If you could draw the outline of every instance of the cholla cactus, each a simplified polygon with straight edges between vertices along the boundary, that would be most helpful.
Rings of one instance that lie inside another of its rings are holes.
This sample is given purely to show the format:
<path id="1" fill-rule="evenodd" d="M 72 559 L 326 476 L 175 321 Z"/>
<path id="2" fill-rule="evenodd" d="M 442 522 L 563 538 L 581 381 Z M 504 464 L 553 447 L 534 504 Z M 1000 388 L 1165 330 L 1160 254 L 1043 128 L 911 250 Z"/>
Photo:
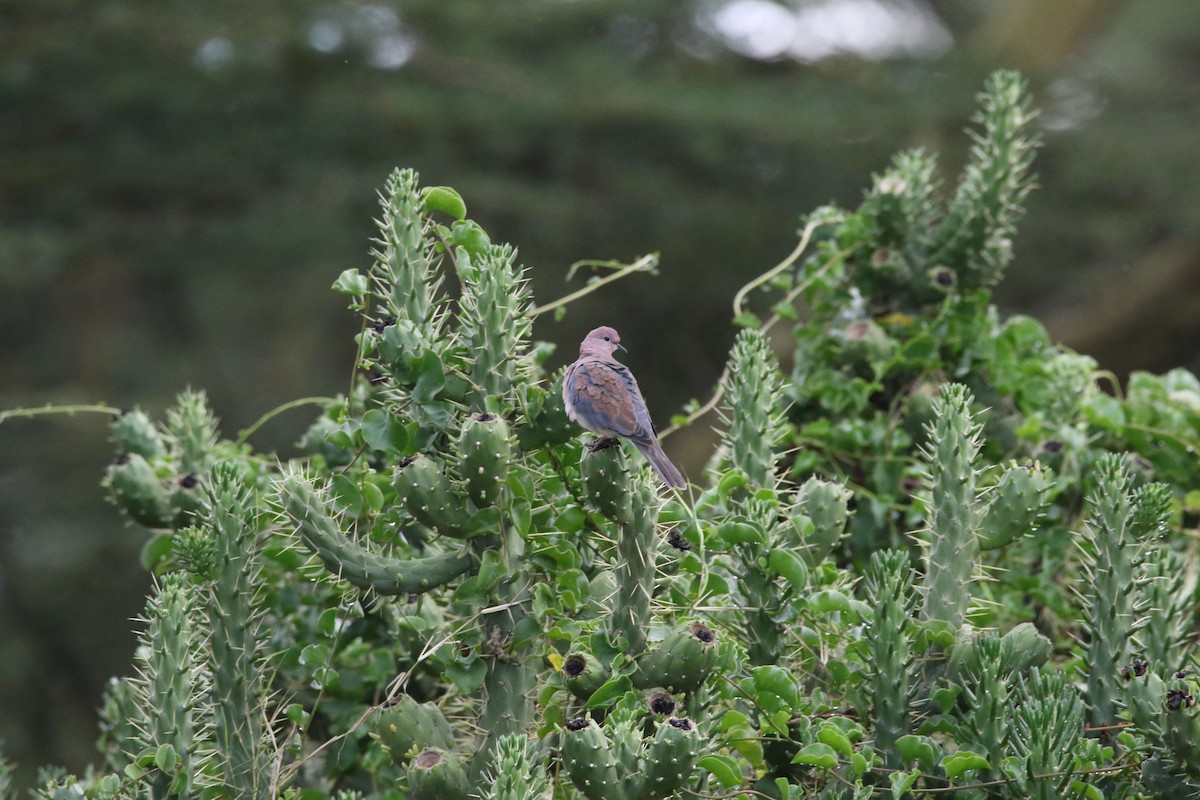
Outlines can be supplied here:
<path id="1" fill-rule="evenodd" d="M 872 693 L 876 748 L 888 766 L 900 768 L 904 762 L 897 748 L 898 739 L 912 732 L 910 714 L 914 684 L 914 658 L 911 645 L 911 630 L 916 601 L 913 589 L 913 574 L 907 553 L 898 551 L 878 551 L 873 554 L 866 575 L 866 591 L 873 613 L 865 635 L 872 654 Z"/>
<path id="2" fill-rule="evenodd" d="M 201 623 L 201 594 L 183 573 L 164 576 L 156 592 L 148 601 L 143 619 L 145 626 L 137 653 L 138 673 L 132 681 L 135 733 L 128 744 L 134 755 L 146 752 L 173 754 L 156 759 L 149 772 L 140 776 L 150 797 L 187 796 L 214 782 L 212 711 L 207 689 L 210 684 L 209 664 L 205 656 L 207 649 L 207 631 Z"/>
<path id="3" fill-rule="evenodd" d="M 1084 557 L 1087 573 L 1084 596 L 1087 609 L 1087 696 L 1090 707 L 1090 723 L 1098 727 L 1115 724 L 1122 694 L 1119 670 L 1130 662 L 1132 638 L 1137 628 L 1140 614 L 1139 590 L 1135 566 L 1140 548 L 1131 531 L 1134 508 L 1130 487 L 1132 478 L 1127 460 L 1120 454 L 1106 454 L 1096 467 L 1094 490 L 1088 494 L 1091 513 L 1083 538 Z"/>
<path id="4" fill-rule="evenodd" d="M 967 166 L 937 231 L 933 236 L 927 258 L 929 263 L 949 268 L 958 287 L 964 291 L 990 287 L 998 282 L 1012 255 L 1011 238 L 1025 198 L 1032 187 L 1029 171 L 1039 139 L 1028 131 L 1037 112 L 1032 110 L 1024 82 L 1015 71 L 1001 70 L 992 74 L 979 96 L 981 107 L 974 119 L 983 129 L 972 133 L 974 144 Z"/>
<path id="5" fill-rule="evenodd" d="M 533 322 L 527 313 L 532 305 L 524 270 L 515 263 L 516 251 L 508 245 L 492 245 L 473 258 L 464 250 L 459 250 L 457 267 L 462 278 L 463 294 L 459 304 L 460 336 L 471 361 L 469 377 L 473 387 L 472 406 L 483 411 L 492 397 L 492 403 L 509 402 L 514 383 L 529 375 L 532 365 L 526 354 Z M 486 410 L 498 411 L 498 406 Z"/>
<path id="6" fill-rule="evenodd" d="M 947 384 L 935 406 L 935 420 L 929 427 L 929 441 L 924 450 L 932 485 L 932 498 L 928 527 L 924 537 L 926 555 L 922 615 L 926 620 L 942 620 L 956 630 L 962 623 L 971 597 L 969 585 L 976 572 L 979 553 L 979 506 L 976 488 L 975 460 L 978 453 L 980 425 L 975 421 L 970 408 L 972 398 L 966 387 L 958 384 Z"/>
<path id="7" fill-rule="evenodd" d="M 735 340 L 723 384 L 724 398 L 721 415 L 727 426 L 722 439 L 722 453 L 728 467 L 743 470 L 755 487 L 773 487 L 776 480 L 775 473 L 781 454 L 778 448 L 788 435 L 783 398 L 783 378 L 767 337 L 757 330 L 742 329 Z"/>

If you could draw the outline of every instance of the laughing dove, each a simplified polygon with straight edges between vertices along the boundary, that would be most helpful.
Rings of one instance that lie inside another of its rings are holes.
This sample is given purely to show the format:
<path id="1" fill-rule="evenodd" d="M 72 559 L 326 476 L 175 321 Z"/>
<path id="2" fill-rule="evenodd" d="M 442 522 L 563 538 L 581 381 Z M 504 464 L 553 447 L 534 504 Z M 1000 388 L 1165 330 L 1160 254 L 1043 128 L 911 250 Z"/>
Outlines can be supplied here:
<path id="1" fill-rule="evenodd" d="M 686 485 L 685 479 L 661 448 L 643 398 L 635 379 L 627 367 L 612 357 L 617 348 L 624 350 L 616 330 L 606 326 L 593 329 L 580 345 L 580 356 L 568 369 L 564 377 L 563 398 L 568 416 L 587 430 L 603 437 L 627 437 L 649 462 L 664 483 L 671 487 L 681 488 Z"/>

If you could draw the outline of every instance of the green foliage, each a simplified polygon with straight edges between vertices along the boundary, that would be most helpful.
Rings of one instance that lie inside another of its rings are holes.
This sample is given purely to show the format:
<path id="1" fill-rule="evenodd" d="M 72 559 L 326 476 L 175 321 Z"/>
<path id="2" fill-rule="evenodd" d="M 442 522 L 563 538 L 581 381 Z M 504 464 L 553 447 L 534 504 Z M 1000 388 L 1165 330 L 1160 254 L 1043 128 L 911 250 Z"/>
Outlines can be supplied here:
<path id="1" fill-rule="evenodd" d="M 305 436 L 305 454 L 284 464 L 223 439 L 201 395 L 185 392 L 161 429 L 138 411 L 116 419 L 112 436 L 122 460 L 107 477 L 115 502 L 152 531 L 144 562 L 162 576 L 147 610 L 137 676 L 113 682 L 103 703 L 103 772 L 77 779 L 48 771 L 43 795 L 351 798 L 662 798 L 755 791 L 767 797 L 922 797 L 1184 796 L 1197 785 L 1193 591 L 1182 568 L 1196 544 L 1178 533 L 1199 471 L 1176 447 L 1198 438 L 1200 383 L 1183 375 L 1136 377 L 1124 399 L 1100 393 L 1091 359 L 1054 347 L 1032 319 L 999 320 L 987 297 L 1010 255 L 1009 238 L 1029 184 L 1030 110 L 1017 76 L 1001 72 L 985 88 L 974 155 L 949 203 L 941 203 L 931 156 L 902 154 L 854 213 L 825 208 L 810 219 L 816 253 L 761 280 L 783 296 L 769 325 L 795 316 L 789 302 L 803 294 L 812 314 L 794 325 L 795 369 L 785 378 L 761 330 L 740 332 L 720 388 L 724 426 L 710 486 L 696 496 L 663 498 L 645 470 L 631 470 L 621 447 L 587 446 L 564 418 L 558 382 L 542 365 L 549 349 L 530 340 L 532 301 L 512 248 L 492 244 L 453 189 L 422 189 L 411 170 L 388 179 L 372 269 L 343 273 L 335 285 L 364 317 L 353 389 L 326 408 Z M 187 503 L 171 484 L 190 474 Z"/>

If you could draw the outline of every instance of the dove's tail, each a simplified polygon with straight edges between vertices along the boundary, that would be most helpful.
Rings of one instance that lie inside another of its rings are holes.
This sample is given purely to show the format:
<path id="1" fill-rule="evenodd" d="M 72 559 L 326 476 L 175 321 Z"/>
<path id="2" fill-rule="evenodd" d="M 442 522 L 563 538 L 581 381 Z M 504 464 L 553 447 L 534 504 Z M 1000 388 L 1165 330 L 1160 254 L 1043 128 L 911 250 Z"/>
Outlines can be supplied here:
<path id="1" fill-rule="evenodd" d="M 678 469 L 667 456 L 657 441 L 653 441 L 647 444 L 643 444 L 635 441 L 634 443 L 638 450 L 642 453 L 665 484 L 673 488 L 684 488 L 687 484 L 686 480 Z"/>

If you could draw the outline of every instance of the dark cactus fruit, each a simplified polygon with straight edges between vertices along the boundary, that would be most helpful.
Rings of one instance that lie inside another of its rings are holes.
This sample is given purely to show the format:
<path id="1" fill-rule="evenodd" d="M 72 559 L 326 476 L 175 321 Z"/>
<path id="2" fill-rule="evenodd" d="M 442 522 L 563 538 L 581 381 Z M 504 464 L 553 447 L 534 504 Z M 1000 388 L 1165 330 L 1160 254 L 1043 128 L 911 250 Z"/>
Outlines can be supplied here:
<path id="1" fill-rule="evenodd" d="M 699 751 L 699 737 L 695 726 L 690 720 L 672 717 L 660 723 L 654 738 L 647 748 L 642 761 L 641 790 L 637 800 L 658 800 L 669 797 L 684 785 L 691 776 Z"/>
<path id="2" fill-rule="evenodd" d="M 512 455 L 511 440 L 508 426 L 502 418 L 492 414 L 482 413 L 472 415 L 467 422 L 459 439 L 460 473 L 466 484 L 467 493 L 476 507 L 481 508 L 495 504 L 505 484 Z"/>
<path id="3" fill-rule="evenodd" d="M 608 739 L 603 730 L 589 718 L 582 717 L 569 720 L 564 727 L 561 762 L 573 784 L 590 800 L 617 800 L 622 797 L 622 783 L 618 777 L 617 763 Z"/>
<path id="4" fill-rule="evenodd" d="M 638 668 L 633 677 L 634 685 L 639 688 L 663 687 L 685 693 L 695 691 L 709 675 L 715 665 L 717 654 L 717 638 L 715 632 L 700 622 L 696 621 L 672 632 L 652 650 L 639 657 L 637 662 Z"/>
<path id="5" fill-rule="evenodd" d="M 464 499 L 458 496 L 437 461 L 430 457 L 422 455 L 415 455 L 405 459 L 400 463 L 394 478 L 394 484 L 398 497 L 412 516 L 421 523 L 438 533 L 456 538 L 462 537 L 467 517 Z"/>
<path id="6" fill-rule="evenodd" d="M 390 751 L 394 762 L 403 764 L 409 752 L 416 748 L 432 748 L 447 750 L 453 746 L 453 735 L 449 724 L 440 710 L 432 703 L 419 703 L 409 695 L 400 695 L 395 701 L 376 710 L 370 719 L 370 729 Z"/>
<path id="7" fill-rule="evenodd" d="M 151 528 L 167 528 L 172 522 L 171 500 L 166 487 L 153 468 L 141 454 L 134 453 L 117 457 L 109 466 L 104 481 L 109 489 L 111 498 L 116 505 L 132 519 Z"/>
<path id="8" fill-rule="evenodd" d="M 572 695 L 581 700 L 585 701 L 608 680 L 609 676 L 608 670 L 593 656 L 588 653 L 574 653 L 567 656 L 563 664 L 562 672 L 565 685 Z"/>
<path id="9" fill-rule="evenodd" d="M 469 796 L 470 787 L 461 757 L 454 753 L 436 748 L 427 748 L 414 758 L 408 767 L 409 797 L 413 800 L 463 800 Z"/>

